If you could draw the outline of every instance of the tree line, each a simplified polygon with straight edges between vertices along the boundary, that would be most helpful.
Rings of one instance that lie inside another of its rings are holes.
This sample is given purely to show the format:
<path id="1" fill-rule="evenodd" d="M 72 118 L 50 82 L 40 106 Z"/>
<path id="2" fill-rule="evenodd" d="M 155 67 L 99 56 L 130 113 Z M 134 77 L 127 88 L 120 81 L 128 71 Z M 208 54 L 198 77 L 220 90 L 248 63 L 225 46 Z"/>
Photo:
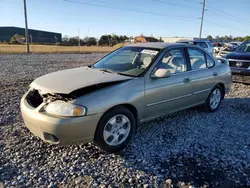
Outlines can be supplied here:
<path id="1" fill-rule="evenodd" d="M 211 41 L 217 40 L 215 41 L 228 42 L 235 41 L 244 42 L 248 40 L 250 40 L 250 36 L 246 36 L 242 37 L 238 36 L 239 37 L 234 37 L 231 35 L 220 36 L 218 35 L 215 37 L 213 38 L 210 34 L 209 36 L 208 34 L 207 39 Z"/>
<path id="2" fill-rule="evenodd" d="M 130 38 L 125 35 L 117 35 L 114 34 L 110 35 L 102 35 L 98 41 L 98 38 L 92 37 L 86 37 L 82 39 L 80 37 L 80 41 L 78 37 L 68 37 L 66 34 L 62 39 L 62 45 L 67 45 L 72 46 L 79 45 L 79 42 L 81 46 L 90 46 L 94 45 L 105 46 L 113 46 L 120 43 L 124 43 L 125 41 L 126 40 Z"/>
<path id="3" fill-rule="evenodd" d="M 127 39 L 134 38 L 132 37 L 128 37 L 125 35 L 121 35 L 110 34 L 106 35 L 102 35 L 99 39 L 94 37 L 90 37 L 80 38 L 80 41 L 77 36 L 73 37 L 69 37 L 66 35 L 62 37 L 62 40 L 61 45 L 68 46 L 75 46 L 79 45 L 84 46 L 92 46 L 96 45 L 103 46 L 113 46 L 117 44 L 124 43 Z M 246 36 L 242 37 L 238 36 L 239 37 L 234 37 L 231 35 L 219 36 L 218 34 L 215 38 L 210 35 L 209 34 L 206 38 L 211 41 L 223 42 L 227 42 L 236 41 L 243 42 L 249 40 L 250 40 L 250 36 Z M 21 44 L 25 43 L 25 37 L 22 35 L 15 34 L 10 40 L 11 45 L 12 44 Z M 151 38 L 156 39 L 153 37 L 144 37 L 147 38 Z M 162 42 L 161 37 L 160 40 L 155 40 Z"/>
<path id="4" fill-rule="evenodd" d="M 95 45 L 106 46 L 113 46 L 120 43 L 124 43 L 125 41 L 126 40 L 130 38 L 125 35 L 119 35 L 111 34 L 113 35 L 108 34 L 110 35 L 102 35 L 99 39 L 94 37 L 90 37 L 80 38 L 80 41 L 78 36 L 73 37 L 69 37 L 66 35 L 62 37 L 61 45 L 68 46 L 79 46 L 77 45 L 86 46 L 91 46 Z M 9 42 L 11 44 L 24 44 L 25 42 L 25 38 L 23 35 L 15 34 L 16 35 L 12 36 Z M 59 45 L 61 44 L 55 41 L 55 43 L 59 44 Z"/>

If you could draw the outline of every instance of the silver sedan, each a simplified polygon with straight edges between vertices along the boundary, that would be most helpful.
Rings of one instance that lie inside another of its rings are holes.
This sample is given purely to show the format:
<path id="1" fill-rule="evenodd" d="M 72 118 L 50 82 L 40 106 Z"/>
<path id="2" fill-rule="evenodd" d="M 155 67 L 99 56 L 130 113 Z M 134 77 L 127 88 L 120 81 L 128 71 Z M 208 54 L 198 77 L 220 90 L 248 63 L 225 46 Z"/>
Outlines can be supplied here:
<path id="1" fill-rule="evenodd" d="M 93 141 L 102 149 L 109 152 L 115 152 L 124 148 L 131 138 L 135 131 L 138 124 L 168 114 L 195 106 L 200 105 L 208 112 L 213 112 L 217 110 L 225 94 L 229 91 L 231 84 L 231 71 L 226 61 L 216 59 L 200 47 L 186 44 L 150 43 L 140 43 L 122 47 L 109 54 L 91 66 L 65 70 L 52 73 L 39 77 L 32 82 L 29 91 L 21 98 L 21 109 L 23 118 L 28 129 L 34 134 L 46 142 L 54 144 L 68 144 L 85 143 Z"/>

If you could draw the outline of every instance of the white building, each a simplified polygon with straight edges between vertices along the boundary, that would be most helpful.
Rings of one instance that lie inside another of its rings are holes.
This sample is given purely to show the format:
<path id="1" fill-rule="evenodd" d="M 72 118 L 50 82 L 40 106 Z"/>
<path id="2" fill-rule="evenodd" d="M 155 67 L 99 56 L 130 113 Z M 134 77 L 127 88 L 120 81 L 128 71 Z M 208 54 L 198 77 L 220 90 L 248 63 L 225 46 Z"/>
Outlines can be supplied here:
<path id="1" fill-rule="evenodd" d="M 180 40 L 193 40 L 198 38 L 195 37 L 157 37 L 157 39 L 160 39 L 161 38 L 164 42 L 169 43 L 174 43 Z"/>

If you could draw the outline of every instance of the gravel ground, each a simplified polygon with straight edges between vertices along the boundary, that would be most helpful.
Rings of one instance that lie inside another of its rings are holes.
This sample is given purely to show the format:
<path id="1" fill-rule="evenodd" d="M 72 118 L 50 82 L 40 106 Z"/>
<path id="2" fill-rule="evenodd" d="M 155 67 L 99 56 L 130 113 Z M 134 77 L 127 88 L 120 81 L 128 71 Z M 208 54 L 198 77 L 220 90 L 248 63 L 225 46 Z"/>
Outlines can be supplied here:
<path id="1" fill-rule="evenodd" d="M 214 113 L 205 113 L 196 108 L 187 110 L 140 125 L 137 132 L 130 145 L 119 154 L 108 154 L 100 151 L 91 143 L 85 145 L 67 146 L 56 146 L 47 144 L 35 137 L 25 128 L 20 113 L 19 106 L 20 98 L 28 88 L 29 83 L 38 76 L 58 70 L 86 65 L 94 62 L 105 54 L 34 54 L 30 55 L 0 55 L 0 183 L 0 187 L 111 187 L 193 187 L 250 187 L 250 86 L 239 84 L 234 84 L 231 91 L 226 97 L 218 111 Z"/>

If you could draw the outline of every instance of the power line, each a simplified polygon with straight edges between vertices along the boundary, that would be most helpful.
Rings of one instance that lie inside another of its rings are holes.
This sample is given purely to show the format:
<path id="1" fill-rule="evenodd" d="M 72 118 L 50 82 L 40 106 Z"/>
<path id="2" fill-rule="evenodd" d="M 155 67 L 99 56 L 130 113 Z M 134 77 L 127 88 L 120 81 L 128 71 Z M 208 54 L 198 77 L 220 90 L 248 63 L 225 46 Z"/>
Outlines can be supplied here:
<path id="1" fill-rule="evenodd" d="M 197 4 L 202 4 L 200 2 L 189 0 L 181 0 L 184 1 L 189 2 Z"/>
<path id="2" fill-rule="evenodd" d="M 229 19 L 233 19 L 238 22 L 244 23 L 245 25 L 246 21 L 248 24 L 249 22 L 245 20 L 245 22 L 243 19 L 233 15 L 231 15 L 221 10 L 219 10 L 217 9 L 219 12 L 214 11 L 215 9 L 211 7 L 206 5 L 206 7 L 211 8 L 208 10 L 206 8 L 206 11 L 208 11 L 212 13 L 218 15 L 225 17 Z M 192 7 L 176 3 L 168 2 L 161 0 L 152 0 L 152 1 L 160 3 L 162 3 L 175 6 L 192 9 L 199 9 L 201 8 L 193 7 Z M 198 4 L 202 4 L 203 3 L 195 2 L 197 1 L 187 0 L 181 0 L 184 1 L 190 2 Z M 214 10 L 210 10 L 210 9 L 214 9 Z"/>
<path id="3" fill-rule="evenodd" d="M 100 7 L 104 8 L 120 10 L 125 11 L 141 13 L 154 15 L 159 16 L 170 17 L 175 19 L 187 21 L 186 19 L 197 19 L 197 18 L 182 16 L 175 16 L 163 13 L 160 13 L 145 11 L 137 9 L 133 9 L 120 7 L 114 6 L 110 3 L 106 2 L 102 0 L 96 0 L 98 1 L 105 4 L 106 5 L 100 4 L 96 4 L 79 1 L 71 0 L 63 0 L 63 1 L 71 3 L 88 5 L 89 6 Z M 179 6 L 186 7 L 186 6 L 175 3 L 169 3 L 162 0 L 151 0 L 153 1 L 162 3 L 166 4 L 170 4 L 175 6 Z M 206 21 L 213 24 L 217 25 L 221 27 L 228 28 L 236 30 L 236 28 L 229 27 L 204 19 Z M 182 1 L 194 2 L 192 3 L 203 4 L 194 1 L 188 0 L 184 0 Z M 214 12 L 214 14 L 219 14 L 222 16 L 226 16 L 224 15 L 210 10 L 210 12 Z M 191 8 L 200 9 L 196 7 L 193 7 Z M 205 6 L 204 7 L 204 11 L 206 11 Z M 202 27 L 200 30 L 200 34 L 201 33 Z M 200 24 L 203 25 L 203 24 L 204 23 Z M 238 28 L 237 31 L 239 31 Z M 192 7 L 188 7 L 190 8 Z"/>
<path id="4" fill-rule="evenodd" d="M 110 5 L 113 5 L 113 3 L 111 3 L 101 0 L 96 0 L 94 1 L 98 1 L 98 2 Z"/>
<path id="5" fill-rule="evenodd" d="M 192 7 L 180 4 L 176 3 L 168 2 L 161 0 L 152 0 L 152 1 L 165 4 L 176 6 L 181 7 L 187 9 L 187 8 L 194 9 L 201 9 L 197 7 Z"/>
<path id="6" fill-rule="evenodd" d="M 247 25 L 245 24 L 246 22 L 249 23 L 246 21 L 241 20 L 243 19 L 239 19 L 233 16 L 228 15 L 220 13 L 221 12 L 217 12 L 209 9 L 207 11 L 217 15 L 225 17 L 229 19 L 233 19 L 234 21 L 241 22 L 241 23 Z M 247 24 L 248 26 L 250 25 L 248 24 Z"/>
<path id="7" fill-rule="evenodd" d="M 234 15 L 228 13 L 222 10 L 214 9 L 213 7 L 209 6 L 207 6 L 208 8 L 219 11 L 220 12 L 216 14 L 225 15 L 231 18 L 238 19 L 236 20 L 241 21 L 250 22 Z M 216 12 L 214 11 L 213 11 L 211 12 Z"/>
<path id="8" fill-rule="evenodd" d="M 224 28 L 232 29 L 236 31 L 238 31 L 240 30 L 232 27 L 230 27 L 223 25 L 213 22 L 210 21 L 205 19 L 205 21 L 212 24 L 217 25 Z M 242 31 L 241 32 L 247 33 L 245 34 L 249 34 L 249 33 Z"/>
<path id="9" fill-rule="evenodd" d="M 134 9 L 124 8 L 113 6 L 97 4 L 90 3 L 78 1 L 70 0 L 63 0 L 63 1 L 71 3 L 80 4 L 82 4 L 92 6 L 106 8 L 120 10 L 134 12 L 148 14 L 160 16 L 169 17 L 180 20 L 182 20 L 186 21 L 186 19 L 195 19 L 197 18 L 182 16 L 174 16 L 169 14 L 161 13 L 152 12 L 140 10 L 138 9 Z"/>

